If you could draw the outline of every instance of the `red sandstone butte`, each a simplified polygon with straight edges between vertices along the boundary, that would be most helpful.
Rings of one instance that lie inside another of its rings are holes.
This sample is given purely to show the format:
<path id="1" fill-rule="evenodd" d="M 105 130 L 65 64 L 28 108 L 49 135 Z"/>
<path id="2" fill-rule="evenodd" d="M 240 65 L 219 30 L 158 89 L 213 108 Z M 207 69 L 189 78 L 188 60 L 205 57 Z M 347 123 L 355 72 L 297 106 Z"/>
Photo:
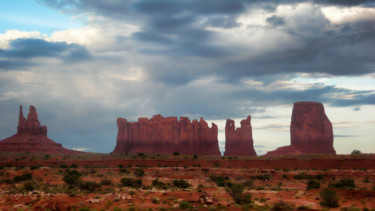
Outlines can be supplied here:
<path id="1" fill-rule="evenodd" d="M 293 107 L 291 124 L 290 128 L 291 140 L 291 145 L 287 146 L 281 147 L 273 151 L 268 152 L 265 156 L 293 155 L 294 154 L 336 154 L 336 153 L 333 147 L 333 132 L 332 125 L 325 113 L 323 104 L 316 102 L 296 102 Z"/>
<path id="2" fill-rule="evenodd" d="M 218 127 L 213 122 L 211 129 L 204 119 L 190 121 L 188 117 L 181 117 L 179 121 L 176 117 L 164 117 L 160 114 L 154 116 L 150 119 L 146 118 L 139 118 L 137 122 L 129 122 L 123 118 L 117 118 L 118 132 L 116 146 L 113 153 L 165 153 L 167 154 L 177 152 L 184 154 L 211 155 L 220 155 L 217 136 L 218 134 Z"/>
<path id="3" fill-rule="evenodd" d="M 34 106 L 30 105 L 29 112 L 27 119 L 23 116 L 22 106 L 20 106 L 19 116 L 19 120 L 16 134 L 12 136 L 0 141 L 0 152 L 23 152 L 40 153 L 63 154 L 69 154 L 82 153 L 77 151 L 67 149 L 62 147 L 62 145 L 55 142 L 47 137 L 47 127 L 41 125 L 38 119 L 38 115 Z"/>
<path id="4" fill-rule="evenodd" d="M 253 146 L 252 130 L 251 123 L 251 117 L 250 115 L 246 118 L 248 119 L 243 119 L 241 122 L 241 127 L 236 129 L 235 128 L 235 123 L 232 119 L 227 119 L 225 129 L 225 138 L 226 136 L 225 149 L 224 156 L 256 156 L 256 153 Z"/>

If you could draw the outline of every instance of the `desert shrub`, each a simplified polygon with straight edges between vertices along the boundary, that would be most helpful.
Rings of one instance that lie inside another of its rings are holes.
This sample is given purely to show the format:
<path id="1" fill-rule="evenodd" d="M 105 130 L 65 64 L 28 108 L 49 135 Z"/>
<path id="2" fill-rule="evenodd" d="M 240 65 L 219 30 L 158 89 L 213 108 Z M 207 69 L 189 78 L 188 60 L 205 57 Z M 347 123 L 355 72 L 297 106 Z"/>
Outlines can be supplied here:
<path id="1" fill-rule="evenodd" d="M 83 207 L 78 210 L 80 211 L 91 211 L 91 208 L 87 207 Z"/>
<path id="2" fill-rule="evenodd" d="M 173 152 L 173 155 L 177 156 L 181 154 L 178 152 Z"/>
<path id="3" fill-rule="evenodd" d="M 41 166 L 34 165 L 36 166 L 30 166 L 30 170 L 34 170 L 39 168 Z"/>
<path id="4" fill-rule="evenodd" d="M 301 173 L 299 174 L 294 176 L 295 179 L 302 180 L 319 180 L 324 179 L 325 175 L 321 174 L 315 175 L 311 175 L 303 173 Z"/>
<path id="5" fill-rule="evenodd" d="M 79 184 L 79 188 L 83 190 L 86 190 L 90 192 L 94 192 L 97 189 L 101 187 L 101 184 L 99 183 L 97 183 L 93 181 L 84 181 L 86 182 L 82 182 Z"/>
<path id="6" fill-rule="evenodd" d="M 13 179 L 13 181 L 17 183 L 18 182 L 20 182 L 30 180 L 32 179 L 32 173 L 24 173 L 24 174 L 17 176 L 16 175 Z"/>
<path id="7" fill-rule="evenodd" d="M 182 209 L 191 209 L 194 207 L 191 205 L 192 204 L 186 201 L 181 201 L 179 204 L 179 208 Z"/>
<path id="8" fill-rule="evenodd" d="M 153 204 L 160 204 L 160 200 L 158 198 L 154 197 L 153 197 L 151 201 Z"/>
<path id="9" fill-rule="evenodd" d="M 196 154 L 195 153 L 193 158 L 196 159 L 198 158 L 198 155 Z"/>
<path id="10" fill-rule="evenodd" d="M 140 157 L 144 157 L 146 155 L 143 153 L 138 153 L 136 154 Z"/>
<path id="11" fill-rule="evenodd" d="M 320 203 L 322 206 L 326 206 L 329 207 L 334 208 L 339 206 L 338 202 L 338 198 L 334 189 L 328 188 L 326 188 L 321 191 L 320 190 L 320 195 L 321 199 Z"/>
<path id="12" fill-rule="evenodd" d="M 63 168 L 67 168 L 69 167 L 65 164 L 62 164 L 58 167 Z"/>
<path id="13" fill-rule="evenodd" d="M 307 184 L 307 190 L 316 189 L 320 188 L 320 183 L 316 180 L 309 180 Z"/>
<path id="14" fill-rule="evenodd" d="M 310 210 L 311 208 L 311 207 L 303 205 L 302 206 L 298 206 L 297 209 L 298 210 Z"/>
<path id="15" fill-rule="evenodd" d="M 361 209 L 355 206 L 352 206 L 348 208 L 347 207 L 343 207 L 339 210 L 342 211 L 361 211 Z"/>
<path id="16" fill-rule="evenodd" d="M 120 169 L 124 167 L 124 165 L 120 164 L 118 166 Z"/>
<path id="17" fill-rule="evenodd" d="M 361 151 L 356 149 L 355 149 L 350 153 L 353 155 L 361 154 Z"/>
<path id="18" fill-rule="evenodd" d="M 124 178 L 123 177 L 120 181 L 122 185 L 123 186 L 127 187 L 140 188 L 142 185 L 142 180 L 140 179 Z"/>
<path id="19" fill-rule="evenodd" d="M 189 187 L 190 185 L 189 183 L 182 179 L 178 180 L 177 179 L 173 180 L 173 183 L 172 183 L 174 187 L 181 188 L 183 188 L 184 189 Z"/>
<path id="20" fill-rule="evenodd" d="M 249 188 L 253 187 L 253 180 L 246 180 L 243 184 L 244 186 Z"/>
<path id="21" fill-rule="evenodd" d="M 69 167 L 72 168 L 78 168 L 78 165 L 77 164 L 73 164 Z"/>
<path id="22" fill-rule="evenodd" d="M 247 194 L 243 194 L 241 202 L 245 204 L 249 204 L 252 203 L 252 195 L 249 193 L 245 193 Z"/>
<path id="23" fill-rule="evenodd" d="M 34 187 L 33 183 L 29 182 L 25 182 L 23 185 L 22 189 L 26 191 L 33 191 L 34 189 Z"/>
<path id="24" fill-rule="evenodd" d="M 100 184 L 103 185 L 111 185 L 112 183 L 112 181 L 108 179 L 105 179 L 101 180 Z"/>
<path id="25" fill-rule="evenodd" d="M 230 187 L 227 188 L 227 191 L 232 197 L 236 203 L 240 203 L 242 198 L 242 193 L 244 189 L 244 186 L 242 184 L 238 183 L 234 184 Z"/>
<path id="26" fill-rule="evenodd" d="M 157 180 L 159 179 L 156 179 L 152 181 L 152 186 L 158 189 L 166 189 L 169 187 L 164 183 Z"/>
<path id="27" fill-rule="evenodd" d="M 356 187 L 353 179 L 348 178 L 346 179 L 341 179 L 337 182 L 329 185 L 331 186 L 331 187 L 343 189 L 354 189 Z"/>
<path id="28" fill-rule="evenodd" d="M 273 211 L 281 211 L 294 210 L 294 207 L 291 205 L 283 201 L 279 201 L 279 202 L 274 203 L 273 207 L 270 209 Z"/>
<path id="29" fill-rule="evenodd" d="M 227 183 L 227 182 L 229 179 L 230 178 L 226 176 L 222 176 L 210 175 L 209 178 L 214 182 L 215 182 L 218 187 L 225 187 Z"/>
<path id="30" fill-rule="evenodd" d="M 126 168 L 122 167 L 122 169 L 121 167 L 119 171 L 122 173 L 129 173 L 129 172 Z"/>
<path id="31" fill-rule="evenodd" d="M 138 169 L 138 168 L 133 171 L 135 172 L 133 172 L 136 177 L 143 177 L 145 173 L 143 169 Z"/>
<path id="32" fill-rule="evenodd" d="M 67 183 L 69 185 L 74 185 L 79 183 L 80 181 L 81 173 L 75 170 L 68 170 L 67 172 L 66 170 L 64 177 L 63 176 L 63 181 Z"/>
<path id="33" fill-rule="evenodd" d="M 251 176 L 251 179 L 256 180 L 270 180 L 271 176 L 267 174 L 262 174 L 264 175 L 259 175 Z"/>

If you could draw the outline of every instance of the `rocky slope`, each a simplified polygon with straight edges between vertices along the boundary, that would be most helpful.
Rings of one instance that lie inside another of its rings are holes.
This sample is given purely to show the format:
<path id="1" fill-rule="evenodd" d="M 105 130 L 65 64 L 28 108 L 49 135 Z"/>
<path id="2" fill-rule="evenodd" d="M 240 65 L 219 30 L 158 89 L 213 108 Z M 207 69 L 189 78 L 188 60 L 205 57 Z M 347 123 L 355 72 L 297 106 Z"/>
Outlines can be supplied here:
<path id="1" fill-rule="evenodd" d="M 336 153 L 333 147 L 333 132 L 332 125 L 330 121 L 326 115 L 323 104 L 316 102 L 296 102 L 293 107 L 291 124 L 290 128 L 291 140 L 291 145 L 287 146 L 281 147 L 273 151 L 268 152 L 266 155 L 271 156 L 285 155 L 300 154 L 336 154 Z"/>
<path id="2" fill-rule="evenodd" d="M 246 118 L 248 119 L 243 119 L 241 122 L 241 127 L 236 129 L 235 127 L 235 123 L 232 119 L 227 119 L 225 129 L 225 138 L 226 136 L 225 149 L 224 156 L 256 156 L 256 153 L 254 149 L 253 142 L 251 122 L 251 117 L 250 115 Z"/>
<path id="3" fill-rule="evenodd" d="M 44 153 L 54 153 L 65 154 L 82 153 L 77 151 L 71 150 L 65 148 L 60 144 L 55 142 L 47 137 L 47 127 L 41 125 L 38 119 L 38 115 L 34 106 L 30 105 L 29 111 L 27 119 L 23 116 L 22 106 L 20 106 L 19 116 L 19 120 L 16 134 L 12 136 L 0 141 L 0 152 L 21 152 Z"/>
<path id="4" fill-rule="evenodd" d="M 145 153 L 171 153 L 178 152 L 184 154 L 213 155 L 220 155 L 217 136 L 218 134 L 218 127 L 213 123 L 211 129 L 204 119 L 190 121 L 188 117 L 181 117 L 179 121 L 176 117 L 164 117 L 160 115 L 154 115 L 151 119 L 143 118 L 139 118 L 137 122 L 129 122 L 123 118 L 118 118 L 117 121 L 118 128 L 117 143 L 113 153 L 136 153 L 140 152 Z"/>

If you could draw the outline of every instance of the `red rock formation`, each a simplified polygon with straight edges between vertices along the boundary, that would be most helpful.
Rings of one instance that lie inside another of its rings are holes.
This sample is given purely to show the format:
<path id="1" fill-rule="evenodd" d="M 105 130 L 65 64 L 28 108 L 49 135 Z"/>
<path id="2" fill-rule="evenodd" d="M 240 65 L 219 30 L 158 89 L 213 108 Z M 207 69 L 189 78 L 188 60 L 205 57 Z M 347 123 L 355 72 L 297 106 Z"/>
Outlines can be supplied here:
<path id="1" fill-rule="evenodd" d="M 224 156 L 256 156 L 256 153 L 253 146 L 252 130 L 251 123 L 251 117 L 250 114 L 247 118 L 241 121 L 241 128 L 239 128 L 235 129 L 235 123 L 232 119 L 227 119 L 226 123 L 225 132 L 226 141 L 225 144 L 225 149 Z"/>
<path id="2" fill-rule="evenodd" d="M 333 132 L 332 125 L 325 113 L 324 107 L 321 103 L 315 102 L 296 102 L 294 104 L 290 129 L 291 135 L 291 145 L 289 146 L 281 147 L 273 151 L 268 152 L 266 155 L 273 156 L 283 155 L 302 154 L 336 154 L 336 153 L 333 147 Z"/>
<path id="3" fill-rule="evenodd" d="M 218 132 L 217 126 L 213 123 L 211 129 L 202 117 L 199 122 L 196 120 L 191 121 L 186 117 L 181 117 L 179 122 L 176 117 L 164 117 L 160 115 L 155 115 L 150 120 L 146 118 L 139 118 L 137 122 L 127 122 L 127 120 L 122 118 L 117 119 L 118 130 L 117 143 L 113 153 L 136 153 L 140 152 L 145 153 L 168 153 L 179 152 L 183 154 L 215 155 L 220 155 L 217 136 Z"/>
<path id="4" fill-rule="evenodd" d="M 16 134 L 10 137 L 0 141 L 0 151 L 5 152 L 21 152 L 44 153 L 66 154 L 81 153 L 80 152 L 63 148 L 62 145 L 55 142 L 47 137 L 47 126 L 41 126 L 38 117 L 36 110 L 34 106 L 30 105 L 29 112 L 27 119 L 23 116 L 22 106 L 20 106 L 19 116 L 19 120 Z"/>

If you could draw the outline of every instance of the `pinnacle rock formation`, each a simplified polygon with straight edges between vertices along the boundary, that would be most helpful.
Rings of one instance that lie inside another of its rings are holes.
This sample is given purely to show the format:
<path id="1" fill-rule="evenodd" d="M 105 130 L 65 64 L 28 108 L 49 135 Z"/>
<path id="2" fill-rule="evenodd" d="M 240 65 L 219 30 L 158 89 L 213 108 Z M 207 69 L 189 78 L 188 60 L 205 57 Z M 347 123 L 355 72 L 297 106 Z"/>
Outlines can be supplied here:
<path id="1" fill-rule="evenodd" d="M 117 143 L 113 153 L 171 153 L 178 152 L 184 154 L 213 155 L 219 156 L 220 154 L 217 135 L 218 135 L 218 127 L 213 122 L 211 129 L 204 119 L 190 121 L 188 117 L 181 117 L 179 121 L 176 117 L 164 117 L 160 114 L 154 116 L 150 119 L 146 118 L 139 118 L 137 122 L 129 122 L 123 118 L 118 118 L 117 121 L 118 128 Z"/>
<path id="2" fill-rule="evenodd" d="M 293 107 L 291 124 L 290 128 L 291 140 L 291 145 L 287 146 L 281 147 L 273 151 L 268 152 L 266 156 L 290 155 L 295 154 L 336 154 L 336 153 L 333 147 L 333 132 L 332 125 L 330 121 L 326 115 L 323 104 L 316 102 L 296 102 Z"/>
<path id="3" fill-rule="evenodd" d="M 246 118 L 248 119 L 243 119 L 241 122 L 241 127 L 236 129 L 235 128 L 235 123 L 232 119 L 227 119 L 225 129 L 225 138 L 226 136 L 225 149 L 224 156 L 256 156 L 256 153 L 253 146 L 252 130 L 251 123 L 251 117 L 250 115 Z"/>
<path id="4" fill-rule="evenodd" d="M 43 153 L 66 154 L 82 153 L 77 151 L 67 149 L 62 147 L 62 145 L 55 142 L 47 137 L 47 127 L 41 125 L 38 119 L 38 115 L 34 106 L 30 105 L 28 114 L 27 119 L 23 116 L 22 106 L 21 104 L 19 114 L 19 120 L 17 129 L 17 133 L 12 136 L 0 141 L 0 152 L 22 152 Z"/>

